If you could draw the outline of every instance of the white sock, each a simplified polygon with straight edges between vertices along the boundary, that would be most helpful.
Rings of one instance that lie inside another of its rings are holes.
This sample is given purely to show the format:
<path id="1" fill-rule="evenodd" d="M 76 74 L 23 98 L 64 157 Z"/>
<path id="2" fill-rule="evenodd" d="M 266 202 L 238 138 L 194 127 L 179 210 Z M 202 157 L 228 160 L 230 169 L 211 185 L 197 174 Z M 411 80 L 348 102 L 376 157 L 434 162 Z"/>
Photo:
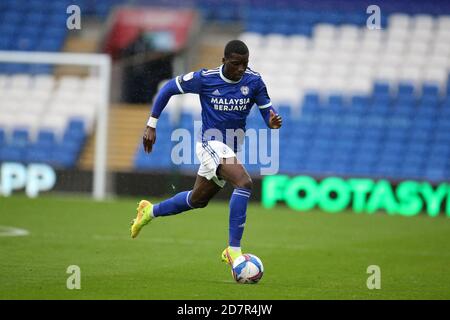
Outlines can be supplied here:
<path id="1" fill-rule="evenodd" d="M 229 249 L 233 250 L 235 252 L 241 252 L 241 247 L 237 247 L 229 246 Z"/>

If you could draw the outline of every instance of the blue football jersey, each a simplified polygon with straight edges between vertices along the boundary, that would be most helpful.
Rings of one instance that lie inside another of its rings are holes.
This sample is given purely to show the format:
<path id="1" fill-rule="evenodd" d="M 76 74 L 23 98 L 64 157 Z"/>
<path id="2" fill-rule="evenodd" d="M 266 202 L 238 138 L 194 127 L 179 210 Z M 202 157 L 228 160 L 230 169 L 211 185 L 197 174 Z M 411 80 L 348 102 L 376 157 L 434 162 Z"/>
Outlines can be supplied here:
<path id="1" fill-rule="evenodd" d="M 223 64 L 222 66 L 210 70 L 202 69 L 198 71 L 179 76 L 175 80 L 180 93 L 194 93 L 199 95 L 202 110 L 201 114 L 202 122 L 202 134 L 200 138 L 203 141 L 216 139 L 216 137 L 208 135 L 208 129 L 215 129 L 220 131 L 223 138 L 222 142 L 227 143 L 226 136 L 226 129 L 241 129 L 245 132 L 246 120 L 253 105 L 257 105 L 261 109 L 269 108 L 272 104 L 265 85 L 259 73 L 253 71 L 248 67 L 240 81 L 233 81 L 226 78 L 222 72 Z M 237 146 L 233 143 L 232 149 L 236 150 Z"/>

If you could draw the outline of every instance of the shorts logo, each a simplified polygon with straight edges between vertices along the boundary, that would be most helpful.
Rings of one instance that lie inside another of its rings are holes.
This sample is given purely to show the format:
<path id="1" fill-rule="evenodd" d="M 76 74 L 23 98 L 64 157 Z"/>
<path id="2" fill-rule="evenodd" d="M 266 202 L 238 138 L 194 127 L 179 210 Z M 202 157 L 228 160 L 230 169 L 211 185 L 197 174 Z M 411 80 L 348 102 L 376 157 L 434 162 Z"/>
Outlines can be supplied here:
<path id="1" fill-rule="evenodd" d="M 224 155 L 227 154 L 227 148 L 225 147 L 224 146 L 222 152 Z"/>
<path id="2" fill-rule="evenodd" d="M 249 91 L 249 90 L 248 86 L 242 86 L 240 89 L 243 95 L 248 95 Z"/>

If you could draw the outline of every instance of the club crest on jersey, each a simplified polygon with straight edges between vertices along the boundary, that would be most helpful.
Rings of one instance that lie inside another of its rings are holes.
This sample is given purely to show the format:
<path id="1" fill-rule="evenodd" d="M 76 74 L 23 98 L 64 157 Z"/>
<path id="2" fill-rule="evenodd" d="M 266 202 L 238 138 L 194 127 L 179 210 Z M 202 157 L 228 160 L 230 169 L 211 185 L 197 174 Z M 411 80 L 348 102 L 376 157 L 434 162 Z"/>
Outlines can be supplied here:
<path id="1" fill-rule="evenodd" d="M 248 86 L 242 86 L 240 89 L 241 93 L 244 95 L 248 95 L 249 91 L 249 90 Z"/>

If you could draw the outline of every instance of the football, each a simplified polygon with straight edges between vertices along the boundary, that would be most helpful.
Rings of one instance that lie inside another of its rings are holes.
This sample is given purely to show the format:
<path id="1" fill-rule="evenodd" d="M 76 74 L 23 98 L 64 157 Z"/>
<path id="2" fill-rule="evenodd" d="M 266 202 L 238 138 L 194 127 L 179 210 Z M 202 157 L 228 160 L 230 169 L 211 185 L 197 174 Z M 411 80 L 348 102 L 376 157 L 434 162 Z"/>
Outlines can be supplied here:
<path id="1" fill-rule="evenodd" d="M 263 275 L 264 268 L 261 260 L 256 256 L 252 254 L 247 253 L 240 256 L 234 260 L 232 268 L 232 275 L 236 282 L 241 283 L 250 284 L 254 284 L 260 281 Z"/>

